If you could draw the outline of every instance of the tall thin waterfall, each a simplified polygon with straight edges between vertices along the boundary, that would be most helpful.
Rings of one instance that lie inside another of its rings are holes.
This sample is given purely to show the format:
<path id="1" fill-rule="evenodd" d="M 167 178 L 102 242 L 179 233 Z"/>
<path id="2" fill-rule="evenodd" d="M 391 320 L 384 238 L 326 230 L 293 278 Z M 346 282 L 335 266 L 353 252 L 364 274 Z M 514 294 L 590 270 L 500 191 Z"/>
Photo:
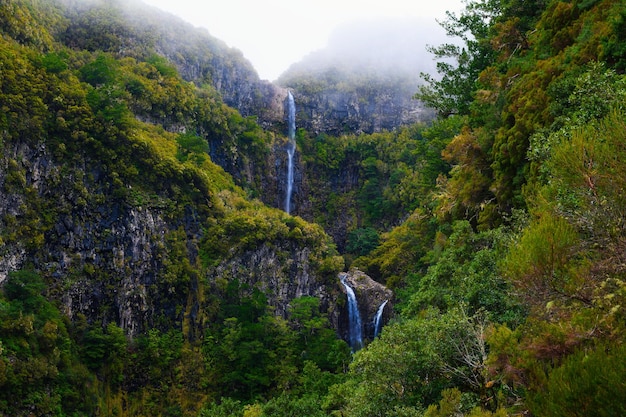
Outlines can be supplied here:
<path id="1" fill-rule="evenodd" d="M 286 213 L 290 213 L 291 207 L 291 199 L 293 190 L 294 174 L 293 159 L 296 147 L 295 136 L 295 100 L 290 90 L 288 93 L 288 134 L 289 142 L 287 148 L 288 161 L 287 174 L 287 188 L 285 200 L 285 205 L 284 209 Z"/>
<path id="2" fill-rule="evenodd" d="M 374 324 L 374 337 L 377 337 L 382 329 L 382 318 L 384 309 L 388 301 L 389 300 L 385 300 L 379 307 L 375 316 L 373 326 Z"/>
<path id="3" fill-rule="evenodd" d="M 349 343 L 353 352 L 358 350 L 363 346 L 362 335 L 362 326 L 360 314 L 356 297 L 354 291 L 348 284 L 346 280 L 347 274 L 342 274 L 340 278 L 341 282 L 346 290 L 348 302 L 349 330 Z"/>

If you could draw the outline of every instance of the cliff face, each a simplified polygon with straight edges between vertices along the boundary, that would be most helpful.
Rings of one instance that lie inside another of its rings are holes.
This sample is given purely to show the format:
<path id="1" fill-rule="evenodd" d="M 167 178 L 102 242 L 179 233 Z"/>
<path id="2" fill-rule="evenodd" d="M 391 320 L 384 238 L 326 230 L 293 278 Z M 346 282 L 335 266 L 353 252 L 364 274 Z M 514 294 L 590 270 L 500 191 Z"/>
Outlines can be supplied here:
<path id="1" fill-rule="evenodd" d="M 117 322 L 132 336 L 155 324 L 156 315 L 162 310 L 171 313 L 172 306 L 183 299 L 184 288 L 170 288 L 163 280 L 167 257 L 167 235 L 176 228 L 178 222 L 187 223 L 189 236 L 198 236 L 199 226 L 192 221 L 193 211 L 174 221 L 165 219 L 163 211 L 153 207 L 134 206 L 110 194 L 109 186 L 97 167 L 88 168 L 84 161 L 73 167 L 58 165 L 42 143 L 34 148 L 22 142 L 5 148 L 0 172 L 0 214 L 7 232 L 0 258 L 0 281 L 6 279 L 8 272 L 26 267 L 41 271 L 49 280 L 51 293 L 62 300 L 65 310 L 72 319 L 82 314 L 91 322 Z M 21 187 L 15 187 L 11 182 L 16 175 L 21 177 Z M 181 319 L 172 314 L 168 318 L 174 322 Z M 40 226 L 38 232 L 30 228 L 33 223 Z M 32 212 L 33 206 L 37 206 L 43 213 Z"/>
<path id="2" fill-rule="evenodd" d="M 260 290 L 268 297 L 268 302 L 274 309 L 275 314 L 287 319 L 291 300 L 305 296 L 312 296 L 320 299 L 320 309 L 326 313 L 333 327 L 337 328 L 340 313 L 337 309 L 337 298 L 340 294 L 334 282 L 323 280 L 314 270 L 310 260 L 312 249 L 307 247 L 299 247 L 287 241 L 271 243 L 267 242 L 260 244 L 257 248 L 234 256 L 220 263 L 209 272 L 213 280 L 223 280 L 230 281 L 236 279 L 246 288 Z"/>
<path id="3" fill-rule="evenodd" d="M 287 90 L 266 80 L 261 80 L 252 65 L 239 50 L 229 47 L 222 41 L 213 37 L 204 29 L 196 28 L 165 13 L 142 6 L 125 5 L 126 9 L 132 12 L 127 17 L 134 27 L 146 27 L 146 31 L 157 31 L 160 35 L 154 42 L 155 52 L 168 58 L 177 68 L 183 78 L 199 85 L 206 83 L 212 85 L 226 104 L 238 110 L 243 117 L 252 116 L 257 118 L 259 124 L 265 128 L 271 128 L 283 121 L 283 102 L 287 95 Z M 144 20 L 147 12 L 153 15 L 153 24 L 146 24 Z M 167 27 L 157 23 L 166 22 Z"/>
<path id="4" fill-rule="evenodd" d="M 317 92 L 308 92 L 295 90 L 298 107 L 298 126 L 316 134 L 323 133 L 334 135 L 350 133 L 358 134 L 379 132 L 385 130 L 392 130 L 398 127 L 420 122 L 426 122 L 434 117 L 433 111 L 424 107 L 422 103 L 411 98 L 411 90 L 393 89 L 382 87 L 365 91 L 371 86 L 365 86 L 357 91 L 341 91 L 335 88 L 330 88 Z"/>
<path id="5" fill-rule="evenodd" d="M 301 150 L 297 148 L 294 158 L 294 183 L 292 200 L 294 204 L 293 214 L 300 216 L 308 221 L 322 223 L 325 230 L 332 238 L 340 252 L 344 253 L 348 232 L 362 221 L 360 217 L 361 213 L 355 196 L 360 186 L 360 168 L 359 161 L 354 158 L 348 157 L 334 170 L 323 169 L 304 160 L 306 156 L 302 154 Z M 281 180 L 286 169 L 281 162 L 279 166 Z M 278 189 L 284 196 L 284 186 L 279 186 L 285 181 L 280 181 Z M 287 155 L 281 148 L 276 155 Z"/>
<path id="6" fill-rule="evenodd" d="M 210 85 L 214 87 L 223 102 L 239 111 L 245 117 L 255 115 L 262 126 L 270 127 L 282 121 L 283 114 L 282 101 L 287 95 L 286 90 L 267 81 L 259 79 L 257 72 L 239 50 L 229 47 L 222 41 L 214 37 L 205 29 L 197 28 L 170 14 L 135 0 L 117 1 L 92 0 L 88 1 L 56 0 L 65 7 L 63 13 L 68 22 L 59 29 L 58 37 L 74 48 L 105 51 L 121 56 L 129 56 L 144 59 L 152 54 L 164 56 L 176 67 L 183 78 L 199 86 Z"/>
<path id="7" fill-rule="evenodd" d="M 209 78 L 216 89 L 220 94 L 226 104 L 238 110 L 244 116 L 255 116 L 262 127 L 271 128 L 283 121 L 284 110 L 283 105 L 284 101 L 287 96 L 287 89 L 280 87 L 265 80 L 260 80 L 255 70 L 250 66 L 237 65 L 231 66 L 228 61 L 215 59 L 207 70 L 205 77 Z M 186 72 L 184 66 L 180 66 L 183 77 Z M 172 59 L 176 64 L 175 55 Z"/>
<path id="8" fill-rule="evenodd" d="M 323 309 L 333 309 L 336 288 L 325 281 L 319 270 L 319 245 L 312 239 L 309 244 L 300 242 L 296 237 L 267 237 L 261 244 L 228 249 L 216 265 L 206 270 L 200 263 L 201 242 L 215 232 L 206 224 L 207 212 L 191 203 L 172 208 L 165 194 L 145 198 L 145 193 L 128 186 L 123 196 L 111 186 L 102 166 L 79 157 L 74 158 L 74 165 L 60 164 L 43 143 L 31 144 L 22 141 L 5 144 L 0 162 L 0 224 L 3 231 L 0 243 L 0 285 L 11 271 L 27 268 L 39 271 L 49 284 L 49 293 L 60 301 L 69 318 L 83 317 L 90 323 L 118 323 L 131 337 L 153 327 L 186 326 L 191 336 L 201 331 L 206 317 L 203 291 L 216 286 L 218 281 L 236 279 L 253 289 L 261 290 L 277 313 L 286 316 L 291 299 L 307 295 L 320 298 Z"/>
<path id="9" fill-rule="evenodd" d="M 174 39 L 162 38 L 156 48 L 157 52 L 168 58 L 177 68 L 184 79 L 195 82 L 200 85 L 205 82 L 210 83 L 220 95 L 221 99 L 229 106 L 238 110 L 244 117 L 255 116 L 262 127 L 271 128 L 283 122 L 283 103 L 287 95 L 287 90 L 268 81 L 259 79 L 258 75 L 252 66 L 238 50 L 229 48 L 214 39 L 212 43 L 206 43 L 210 39 L 209 34 L 197 28 L 197 44 L 181 44 L 179 38 Z M 192 55 L 197 53 L 196 48 L 206 49 L 202 55 Z M 193 60 L 188 59 L 193 56 Z"/>
<path id="10" fill-rule="evenodd" d="M 331 35 L 325 48 L 310 53 L 299 62 L 293 64 L 277 81 L 280 85 L 293 89 L 299 106 L 299 125 L 311 132 L 338 135 L 345 133 L 374 133 L 432 119 L 434 115 L 433 111 L 424 107 L 419 101 L 412 99 L 422 81 L 420 73 L 436 74 L 435 65 L 428 51 L 428 45 L 443 43 L 446 39 L 444 31 L 434 19 L 424 18 L 381 18 L 357 20 L 338 26 Z"/>
<path id="11" fill-rule="evenodd" d="M 219 135 L 203 132 L 204 127 L 192 110 L 185 113 L 182 120 L 165 120 L 174 117 L 169 110 L 159 117 L 143 114 L 137 116 L 142 120 L 161 125 L 167 130 L 177 132 L 197 132 L 208 141 L 210 158 L 231 174 L 238 184 L 273 207 L 283 208 L 286 177 L 284 142 L 286 138 L 286 99 L 288 89 L 293 91 L 296 101 L 298 128 L 303 128 L 312 135 L 379 132 L 430 119 L 433 113 L 411 98 L 417 82 L 405 75 L 387 76 L 329 70 L 302 78 L 288 73 L 280 85 L 261 80 L 252 66 L 238 50 L 231 48 L 205 30 L 193 27 L 180 19 L 138 2 L 121 2 L 58 0 L 68 6 L 64 12 L 68 23 L 59 29 L 58 38 L 72 48 L 107 51 L 117 56 L 149 59 L 154 54 L 163 56 L 176 67 L 183 79 L 199 86 L 211 85 L 216 93 L 206 99 L 218 101 L 238 110 L 241 116 L 254 118 L 270 138 L 265 149 L 243 149 L 242 132 L 226 131 Z M 311 200 L 316 198 L 306 177 L 316 176 L 296 153 L 296 168 L 295 213 L 311 221 L 315 220 Z M 336 230 L 327 229 L 343 247 L 347 226 L 359 220 L 344 210 L 340 216 L 349 216 L 337 224 Z M 345 174 L 340 173 L 330 186 L 331 192 L 340 194 L 353 188 L 343 186 Z M 354 166 L 347 166 L 348 173 L 354 173 Z M 117 38 L 111 37 L 111 33 L 125 34 Z M 353 174 L 347 182 L 353 182 L 357 176 Z"/>

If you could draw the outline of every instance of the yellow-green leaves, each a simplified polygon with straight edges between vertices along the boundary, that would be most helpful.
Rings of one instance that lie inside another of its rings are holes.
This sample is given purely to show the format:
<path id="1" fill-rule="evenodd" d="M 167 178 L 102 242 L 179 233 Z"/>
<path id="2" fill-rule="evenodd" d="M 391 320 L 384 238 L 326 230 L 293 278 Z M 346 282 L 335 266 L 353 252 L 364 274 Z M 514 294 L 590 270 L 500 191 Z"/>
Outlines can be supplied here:
<path id="1" fill-rule="evenodd" d="M 524 299 L 530 303 L 542 305 L 556 298 L 575 298 L 584 296 L 584 267 L 585 263 L 576 256 L 579 242 L 578 236 L 575 230 L 565 219 L 551 214 L 545 213 L 525 230 L 519 240 L 512 248 L 503 263 L 504 272 L 515 285 Z"/>

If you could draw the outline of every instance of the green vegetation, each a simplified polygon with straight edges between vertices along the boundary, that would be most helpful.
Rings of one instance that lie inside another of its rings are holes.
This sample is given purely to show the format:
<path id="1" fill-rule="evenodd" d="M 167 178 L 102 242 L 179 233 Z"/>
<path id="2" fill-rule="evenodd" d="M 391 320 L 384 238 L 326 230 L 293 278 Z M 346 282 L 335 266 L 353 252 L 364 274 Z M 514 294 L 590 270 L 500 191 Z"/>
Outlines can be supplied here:
<path id="1" fill-rule="evenodd" d="M 309 179 L 313 219 L 336 238 L 338 247 L 345 250 L 350 257 L 365 255 L 374 248 L 369 242 L 359 241 L 366 233 L 370 242 L 378 242 L 373 233 L 380 235 L 388 231 L 410 215 L 415 210 L 425 205 L 429 195 L 436 187 L 439 175 L 449 172 L 450 165 L 441 158 L 441 152 L 463 124 L 463 118 L 452 118 L 439 121 L 429 126 L 417 125 L 400 128 L 396 131 L 336 137 L 324 134 L 312 138 L 307 132 L 300 130 L 297 136 L 297 141 L 306 169 L 318 173 Z M 342 225 L 346 226 L 346 236 L 336 230 Z"/>
<path id="2" fill-rule="evenodd" d="M 356 355 L 345 382 L 332 388 L 325 411 L 347 416 L 384 415 L 504 415 L 531 412 L 535 415 L 619 414 L 624 403 L 619 365 L 601 382 L 588 374 L 587 359 L 601 368 L 619 360 L 612 353 L 623 343 L 623 269 L 619 254 L 623 247 L 623 209 L 624 77 L 616 53 L 623 12 L 617 2 L 505 2 L 474 1 L 458 16 L 450 16 L 444 27 L 465 41 L 462 46 L 446 45 L 432 49 L 437 57 L 451 59 L 440 64 L 441 78 L 430 78 L 417 95 L 438 110 L 441 118 L 421 134 L 440 150 L 427 160 L 423 146 L 410 163 L 413 192 L 410 205 L 392 204 L 400 193 L 389 173 L 403 165 L 384 151 L 399 143 L 396 132 L 375 136 L 376 148 L 358 155 L 360 179 L 348 208 L 358 212 L 347 246 L 356 255 L 352 263 L 394 288 L 398 297 L 396 324 L 387 326 L 381 338 Z M 351 136 L 342 141 L 324 137 L 324 143 L 335 144 L 332 152 L 318 152 L 316 161 L 333 170 L 346 165 Z M 413 377 L 428 375 L 428 383 L 411 385 L 402 372 L 414 357 L 422 365 L 406 372 Z M 372 250 L 363 239 L 372 227 L 377 229 L 381 244 Z M 393 228 L 393 213 L 404 213 L 402 224 Z M 447 320 L 453 320 L 458 333 L 446 334 Z M 445 340 L 438 348 L 410 345 Z M 337 195 L 330 201 L 345 202 L 348 196 Z M 445 131 L 443 125 L 455 122 L 456 129 Z M 413 327 L 424 329 L 419 335 L 411 333 Z M 389 363 L 397 352 L 402 361 Z M 321 159 L 332 154 L 339 162 Z M 359 136 L 356 143 L 374 136 Z M 405 141 L 400 149 L 413 149 Z M 368 248 L 363 252 L 352 240 Z"/>
<path id="3" fill-rule="evenodd" d="M 3 278 L 0 290 L 0 415 L 107 416 L 387 416 L 622 415 L 625 410 L 624 370 L 626 214 L 626 91 L 623 4 L 609 0 L 471 1 L 459 16 L 449 15 L 444 27 L 464 43 L 433 48 L 442 77 L 430 77 L 416 95 L 434 107 L 441 117 L 429 125 L 409 126 L 375 134 L 335 136 L 296 132 L 302 172 L 315 172 L 307 182 L 314 225 L 250 198 L 263 192 L 261 173 L 277 136 L 226 105 L 209 83 L 185 81 L 176 65 L 157 53 L 146 31 L 130 24 L 115 6 L 68 10 L 61 3 L 19 0 L 0 6 L 0 219 L 0 272 L 19 264 Z M 346 264 L 358 267 L 395 290 L 394 318 L 376 339 L 354 355 L 333 330 L 338 273 Z M 328 298 L 283 294 L 297 277 L 311 278 Z M 326 233 L 337 232 L 339 251 Z M 300 81 L 315 90 L 320 84 L 308 79 Z M 337 221 L 346 226 L 339 237 Z M 242 176 L 245 166 L 258 167 Z"/>
<path id="4" fill-rule="evenodd" d="M 16 2 L 11 9 L 36 36 L 16 34 L 20 26 L 9 17 L 0 42 L 1 65 L 0 126 L 3 207 L 0 219 L 0 252 L 3 258 L 23 254 L 30 269 L 12 272 L 2 286 L 0 344 L 0 415 L 196 415 L 202 406 L 228 394 L 245 401 L 278 393 L 307 369 L 332 378 L 349 360 L 349 347 L 336 337 L 318 300 L 293 300 L 293 317 L 278 318 L 259 287 L 216 272 L 216 268 L 265 247 L 279 259 L 288 259 L 293 251 L 304 251 L 307 270 L 323 284 L 332 279 L 344 264 L 323 229 L 247 198 L 257 187 L 251 183 L 246 193 L 209 155 L 225 148 L 239 159 L 256 158 L 261 168 L 273 135 L 225 105 L 212 87 L 185 82 L 171 63 L 159 55 L 131 53 L 125 56 L 107 51 L 124 40 L 120 33 L 99 40 L 110 47 L 77 48 L 77 44 L 93 38 L 99 27 L 81 26 L 81 32 L 64 31 L 63 8 L 41 7 L 35 2 Z M 93 308 L 76 299 L 71 313 L 63 302 L 73 298 L 72 294 L 87 293 Z M 149 264 L 146 277 L 121 290 L 125 280 L 135 280 L 135 270 Z M 121 315 L 143 311 L 130 321 L 140 329 L 131 335 Z M 121 18 L 112 10 L 98 18 L 109 23 Z M 149 311 L 140 309 L 142 300 L 149 300 Z M 123 308 L 119 294 L 132 300 Z M 289 269 L 284 265 L 275 273 L 286 275 Z M 150 215 L 147 227 L 140 217 Z M 138 230 L 120 237 L 132 227 Z"/>

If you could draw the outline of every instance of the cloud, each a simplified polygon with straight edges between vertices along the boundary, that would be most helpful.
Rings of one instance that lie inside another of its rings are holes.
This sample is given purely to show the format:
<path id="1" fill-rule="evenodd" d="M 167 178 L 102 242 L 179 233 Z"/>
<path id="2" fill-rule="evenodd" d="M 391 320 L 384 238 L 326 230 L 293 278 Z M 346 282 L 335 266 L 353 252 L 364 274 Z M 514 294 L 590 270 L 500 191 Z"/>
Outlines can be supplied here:
<path id="1" fill-rule="evenodd" d="M 195 0 L 144 0 L 145 2 L 177 15 L 196 26 L 204 27 L 214 36 L 224 41 L 230 46 L 241 50 L 246 58 L 250 60 L 262 78 L 274 80 L 293 63 L 297 62 L 311 52 L 325 47 L 333 29 L 342 23 L 376 17 L 394 17 L 427 16 L 433 18 L 444 18 L 446 10 L 456 11 L 461 9 L 461 0 L 412 1 L 400 0 L 359 0 L 320 0 L 316 1 L 282 0 L 238 0 L 199 2 Z"/>

